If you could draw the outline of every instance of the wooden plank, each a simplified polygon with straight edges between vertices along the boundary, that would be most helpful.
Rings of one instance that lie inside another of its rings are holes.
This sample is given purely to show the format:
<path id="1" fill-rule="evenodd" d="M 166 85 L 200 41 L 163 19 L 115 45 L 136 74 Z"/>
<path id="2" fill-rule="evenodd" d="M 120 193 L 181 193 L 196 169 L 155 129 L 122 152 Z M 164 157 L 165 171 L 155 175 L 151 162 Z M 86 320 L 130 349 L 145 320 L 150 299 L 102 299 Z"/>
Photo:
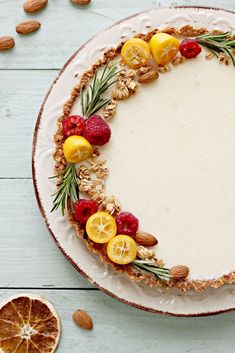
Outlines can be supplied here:
<path id="1" fill-rule="evenodd" d="M 0 287 L 40 287 L 49 286 L 83 288 L 91 287 L 88 281 L 83 278 L 69 263 L 61 253 L 50 235 L 38 210 L 31 180 L 6 180 L 0 180 L 0 222 L 1 226 L 0 237 Z"/>
<path id="2" fill-rule="evenodd" d="M 68 0 L 49 1 L 49 5 L 42 12 L 32 15 L 28 15 L 23 12 L 21 4 L 18 0 L 0 0 L 0 15 L 1 33 L 15 36 L 16 44 L 15 48 L 11 51 L 0 54 L 0 68 L 8 69 L 31 68 L 60 68 L 73 53 L 79 47 L 92 36 L 101 30 L 110 25 L 115 21 L 138 12 L 157 7 L 175 5 L 179 4 L 184 5 L 195 5 L 195 1 L 191 0 L 183 0 L 179 1 L 165 0 L 164 1 L 152 0 L 139 1 L 133 0 L 112 0 L 110 3 L 105 0 L 93 0 L 90 6 L 84 7 L 75 6 Z M 20 22 L 29 18 L 38 19 L 42 24 L 41 29 L 37 32 L 27 36 L 21 36 L 15 33 L 15 25 Z M 215 0 L 198 0 L 196 5 L 217 6 L 224 7 L 228 9 L 235 10 L 235 3 L 229 0 L 225 0 L 215 3 Z"/>
<path id="3" fill-rule="evenodd" d="M 0 143 L 1 157 L 0 178 L 10 177 L 27 178 L 31 177 L 31 163 L 32 137 L 37 116 L 42 102 L 45 95 L 58 71 L 50 71 L 46 70 L 40 71 L 29 70 L 23 71 L 0 71 L 0 112 L 1 134 Z"/>
<path id="4" fill-rule="evenodd" d="M 146 312 L 140 311 L 118 302 L 98 291 L 93 292 L 89 291 L 78 291 L 42 290 L 32 292 L 43 296 L 53 303 L 61 318 L 62 326 L 62 335 L 58 351 L 58 353 L 66 352 L 73 353 L 81 352 L 106 353 L 127 353 L 131 352 L 140 353 L 144 352 L 153 353 L 159 352 L 164 353 L 168 353 L 172 352 L 177 353 L 202 352 L 209 353 L 231 353 L 235 338 L 235 333 L 234 329 L 235 321 L 235 316 L 233 313 L 221 315 L 217 317 L 199 318 L 192 318 L 182 319 L 151 314 Z M 90 313 L 94 322 L 94 327 L 92 331 L 86 331 L 76 327 L 71 318 L 74 311 L 79 308 L 83 309 Z M 0 301 L 7 298 L 17 292 L 10 290 L 0 290 Z"/>

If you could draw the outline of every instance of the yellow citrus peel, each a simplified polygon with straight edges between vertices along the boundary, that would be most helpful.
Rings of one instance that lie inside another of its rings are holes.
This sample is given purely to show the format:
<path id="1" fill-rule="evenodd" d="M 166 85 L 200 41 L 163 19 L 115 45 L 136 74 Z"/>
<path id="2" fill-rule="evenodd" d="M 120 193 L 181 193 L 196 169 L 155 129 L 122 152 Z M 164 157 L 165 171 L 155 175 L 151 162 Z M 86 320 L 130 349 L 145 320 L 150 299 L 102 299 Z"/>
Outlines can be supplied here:
<path id="1" fill-rule="evenodd" d="M 104 212 L 98 212 L 89 217 L 87 221 L 86 226 L 86 231 L 89 238 L 93 241 L 97 243 L 103 244 L 108 242 L 108 241 L 116 235 L 117 229 L 116 223 L 114 217 L 109 214 L 110 213 Z"/>
<path id="2" fill-rule="evenodd" d="M 81 136 L 74 135 L 69 137 L 65 140 L 63 147 L 63 150 L 65 158 L 69 163 L 77 163 L 82 161 L 88 158 L 92 152 L 92 147 L 90 143 L 83 137 Z"/>
<path id="3" fill-rule="evenodd" d="M 158 65 L 165 65 L 171 61 L 173 60 L 179 49 L 180 45 L 180 43 L 178 39 L 166 33 L 158 33 L 154 35 L 153 36 L 150 41 L 150 49 L 152 54 L 155 61 Z"/>
<path id="4" fill-rule="evenodd" d="M 137 38 L 133 38 L 129 40 L 123 45 L 121 52 L 121 56 L 123 60 L 130 68 L 135 69 L 136 69 L 147 64 L 150 60 L 150 49 L 148 43 L 147 44 L 144 40 Z"/>
<path id="5" fill-rule="evenodd" d="M 124 235 L 117 235 L 110 240 L 107 247 L 107 254 L 111 261 L 118 264 L 122 265 L 127 264 L 131 262 L 136 258 L 137 250 L 137 246 L 134 240 L 130 236 Z"/>

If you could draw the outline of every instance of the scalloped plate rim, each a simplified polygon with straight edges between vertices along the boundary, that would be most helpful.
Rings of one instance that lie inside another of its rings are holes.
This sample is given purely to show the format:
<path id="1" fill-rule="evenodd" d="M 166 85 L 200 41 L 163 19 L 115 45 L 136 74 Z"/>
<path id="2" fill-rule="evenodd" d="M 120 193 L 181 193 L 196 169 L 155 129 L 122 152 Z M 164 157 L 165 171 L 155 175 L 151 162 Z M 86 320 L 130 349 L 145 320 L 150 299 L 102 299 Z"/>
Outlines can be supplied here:
<path id="1" fill-rule="evenodd" d="M 48 221 L 45 210 L 43 207 L 38 188 L 36 174 L 36 169 L 35 165 L 36 161 L 35 157 L 36 153 L 38 134 L 41 120 L 45 105 L 55 84 L 67 67 L 80 51 L 88 45 L 91 42 L 105 32 L 118 25 L 142 14 L 146 14 L 150 12 L 166 9 L 172 10 L 177 9 L 200 10 L 200 9 L 212 11 L 221 11 L 235 15 L 235 11 L 225 9 L 216 7 L 204 6 L 198 6 L 176 5 L 178 6 L 162 7 L 148 10 L 131 15 L 115 22 L 106 28 L 98 32 L 87 41 L 77 50 L 74 53 L 66 62 L 56 76 L 47 92 L 40 108 L 36 122 L 33 136 L 32 153 L 32 175 L 35 194 L 39 209 L 48 229 L 61 252 L 79 273 L 96 287 L 115 299 L 136 308 L 146 311 L 159 314 L 180 317 L 200 317 L 217 315 L 235 310 L 235 305 L 231 308 L 212 311 L 206 311 L 195 313 L 176 313 L 169 311 L 163 311 L 133 302 L 126 299 L 105 288 L 95 281 L 84 271 L 76 263 L 61 245 L 54 233 Z"/>

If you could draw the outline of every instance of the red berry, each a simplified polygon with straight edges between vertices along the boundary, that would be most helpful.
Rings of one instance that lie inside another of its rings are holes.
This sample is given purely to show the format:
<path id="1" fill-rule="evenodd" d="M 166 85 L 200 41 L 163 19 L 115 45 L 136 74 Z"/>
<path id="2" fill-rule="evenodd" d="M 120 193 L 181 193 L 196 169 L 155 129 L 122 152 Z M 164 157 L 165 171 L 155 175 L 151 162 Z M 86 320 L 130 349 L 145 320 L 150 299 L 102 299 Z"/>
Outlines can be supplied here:
<path id="1" fill-rule="evenodd" d="M 84 225 L 90 216 L 98 211 L 98 204 L 94 201 L 93 200 L 79 199 L 78 201 L 74 203 L 75 219 L 77 221 L 81 224 Z"/>
<path id="2" fill-rule="evenodd" d="M 182 56 L 188 59 L 194 58 L 199 55 L 202 49 L 201 48 L 197 41 L 192 39 L 185 39 L 181 42 L 179 50 Z"/>
<path id="3" fill-rule="evenodd" d="M 109 141 L 111 134 L 111 130 L 109 126 L 106 122 L 101 116 L 97 115 L 91 115 L 86 121 L 86 123 L 84 131 L 84 137 L 92 144 L 101 146 L 105 144 Z"/>
<path id="4" fill-rule="evenodd" d="M 63 130 L 63 134 L 67 137 L 74 135 L 83 135 L 83 133 L 85 125 L 85 121 L 83 117 L 78 115 L 73 115 L 75 116 L 70 116 L 63 119 L 62 122 Z"/>
<path id="5" fill-rule="evenodd" d="M 139 223 L 138 219 L 132 214 L 129 212 L 122 212 L 118 214 L 115 219 L 117 227 L 117 234 L 122 234 L 131 236 L 135 235 L 138 229 Z"/>

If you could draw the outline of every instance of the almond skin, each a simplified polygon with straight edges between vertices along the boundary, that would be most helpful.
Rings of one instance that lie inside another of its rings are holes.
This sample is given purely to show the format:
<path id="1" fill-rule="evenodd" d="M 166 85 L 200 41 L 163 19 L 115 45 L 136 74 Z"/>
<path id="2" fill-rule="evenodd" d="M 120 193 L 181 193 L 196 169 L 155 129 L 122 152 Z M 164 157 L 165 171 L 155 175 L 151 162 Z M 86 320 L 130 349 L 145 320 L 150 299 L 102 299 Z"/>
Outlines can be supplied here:
<path id="1" fill-rule="evenodd" d="M 140 75 L 138 82 L 143 84 L 151 82 L 157 79 L 159 76 L 158 72 L 155 70 L 153 69 L 144 74 Z"/>
<path id="2" fill-rule="evenodd" d="M 72 2 L 73 3 L 77 5 L 85 5 L 89 4 L 91 0 L 71 0 Z"/>
<path id="3" fill-rule="evenodd" d="M 152 235 L 148 233 L 142 232 L 140 232 L 136 234 L 135 237 L 136 243 L 137 241 L 140 245 L 148 247 L 151 247 L 158 244 L 158 240 Z"/>
<path id="4" fill-rule="evenodd" d="M 26 0 L 23 6 L 25 12 L 30 13 L 34 13 L 40 10 L 46 6 L 48 2 L 48 0 Z"/>
<path id="5" fill-rule="evenodd" d="M 180 280 L 186 279 L 189 273 L 189 268 L 187 266 L 181 265 L 177 265 L 179 266 L 175 266 L 170 269 L 170 274 L 173 278 L 173 279 L 177 281 Z"/>
<path id="6" fill-rule="evenodd" d="M 82 328 L 87 330 L 91 330 L 93 327 L 93 322 L 90 316 L 86 311 L 82 310 L 76 310 L 74 313 L 72 318 L 76 325 L 80 326 Z"/>
<path id="7" fill-rule="evenodd" d="M 35 20 L 30 20 L 32 21 L 26 21 L 21 23 L 16 26 L 16 32 L 20 34 L 28 34 L 36 31 L 40 28 L 41 24 L 40 22 Z"/>
<path id="8" fill-rule="evenodd" d="M 14 47 L 15 43 L 14 38 L 9 36 L 1 36 L 0 39 L 0 51 L 8 50 Z"/>

